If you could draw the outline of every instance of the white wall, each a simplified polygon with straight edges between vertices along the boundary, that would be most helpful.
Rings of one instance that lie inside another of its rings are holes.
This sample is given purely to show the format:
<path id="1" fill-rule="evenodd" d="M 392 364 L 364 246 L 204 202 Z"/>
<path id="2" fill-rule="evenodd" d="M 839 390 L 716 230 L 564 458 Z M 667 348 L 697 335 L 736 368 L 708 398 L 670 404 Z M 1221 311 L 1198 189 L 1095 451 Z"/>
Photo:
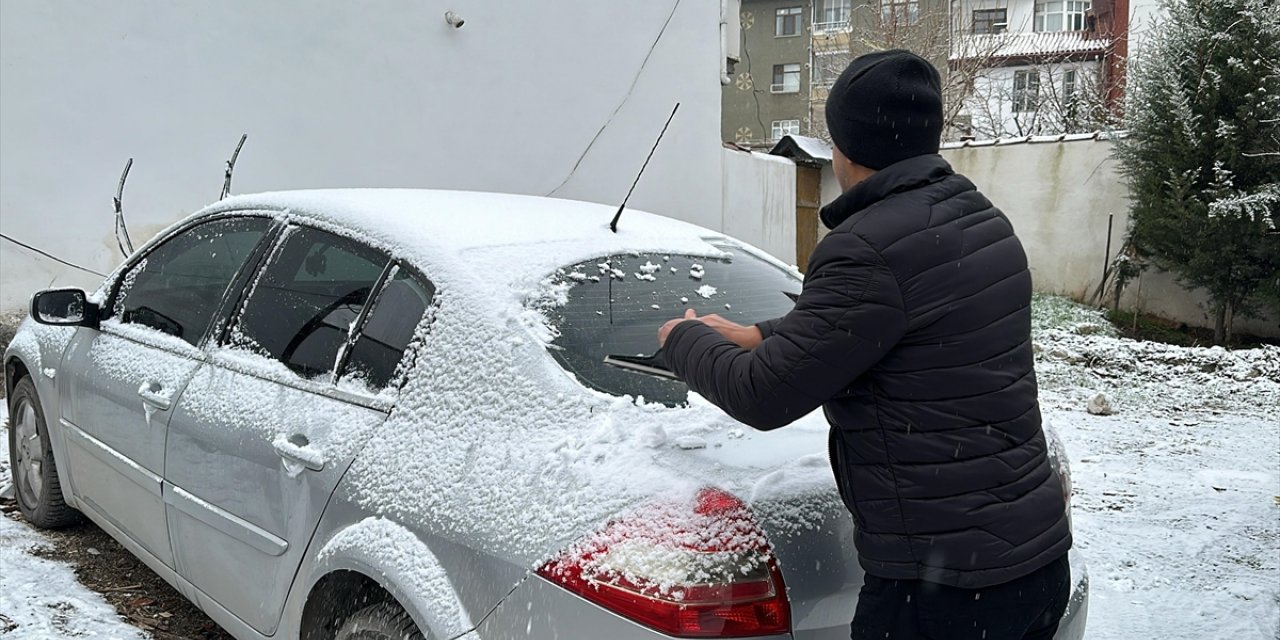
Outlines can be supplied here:
<path id="1" fill-rule="evenodd" d="M 974 90 L 966 100 L 965 112 L 972 117 L 973 125 L 980 137 L 1013 137 L 1042 134 L 1055 134 L 1064 130 L 1063 108 L 1067 103 L 1063 81 L 1066 71 L 1076 71 L 1076 91 L 1080 94 L 1092 91 L 1100 91 L 1102 67 L 1098 61 L 1042 64 L 1033 66 L 992 67 L 975 78 Z M 1014 113 L 1015 74 L 1019 71 L 1038 71 L 1040 80 L 1039 94 L 1042 106 L 1034 112 Z"/>
<path id="2" fill-rule="evenodd" d="M 1129 194 L 1111 155 L 1112 145 L 1109 141 L 1079 140 L 1075 141 L 943 149 L 943 155 L 959 173 L 967 175 L 986 196 L 1009 217 L 1027 253 L 1036 290 L 1069 296 L 1081 301 L 1089 301 L 1099 285 L 1107 259 L 1108 215 L 1115 214 L 1110 236 L 1112 256 L 1122 247 L 1128 226 Z M 1121 306 L 1127 309 L 1137 308 L 1175 321 L 1203 327 L 1212 327 L 1207 295 L 1201 290 L 1188 291 L 1169 273 L 1152 270 L 1143 275 L 1141 289 L 1133 282 L 1125 291 Z M 1235 331 L 1275 337 L 1280 335 L 1277 319 L 1240 319 L 1236 319 Z"/>
<path id="3" fill-rule="evenodd" d="M 1032 31 L 1034 26 L 1034 0 L 961 0 L 955 5 L 960 13 L 957 17 L 962 17 L 967 28 L 972 18 L 972 11 L 983 9 L 996 9 L 1005 8 L 1009 32 L 1014 33 Z"/>
<path id="4" fill-rule="evenodd" d="M 723 148 L 723 219 L 720 227 L 725 233 L 743 240 L 764 250 L 790 265 L 796 264 L 796 167 L 791 160 L 776 156 Z"/>
<path id="5" fill-rule="evenodd" d="M 110 200 L 125 159 L 136 158 L 124 200 L 135 243 L 218 197 L 224 164 L 241 132 L 250 134 L 235 174 L 234 192 L 345 186 L 439 187 L 547 194 L 563 181 L 600 126 L 624 103 L 571 180 L 555 195 L 607 203 L 620 202 L 675 101 L 681 108 L 631 201 L 633 206 L 714 227 L 721 221 L 720 68 L 719 2 L 682 1 L 629 98 L 622 101 L 676 0 L 622 3 L 579 0 L 520 2 L 405 0 L 315 3 L 302 0 L 67 2 L 4 0 L 0 6 L 0 219 L 4 233 L 104 272 L 117 263 Z M 69 271 L 5 242 L 0 243 L 0 310 L 22 305 L 32 289 L 54 284 L 92 285 L 95 279 Z M 457 11 L 467 23 L 456 31 L 444 22 L 446 9 Z"/>

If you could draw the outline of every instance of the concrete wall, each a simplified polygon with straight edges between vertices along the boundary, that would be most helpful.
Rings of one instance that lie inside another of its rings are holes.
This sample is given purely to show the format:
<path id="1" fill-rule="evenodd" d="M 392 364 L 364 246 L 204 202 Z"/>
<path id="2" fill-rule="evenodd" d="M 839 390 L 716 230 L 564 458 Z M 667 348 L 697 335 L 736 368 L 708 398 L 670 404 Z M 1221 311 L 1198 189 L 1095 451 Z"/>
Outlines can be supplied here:
<path id="1" fill-rule="evenodd" d="M 0 7 L 0 218 L 4 233 L 104 272 L 119 261 L 112 232 L 111 198 L 125 159 L 136 158 L 124 201 L 135 243 L 218 197 L 224 163 L 242 132 L 250 134 L 235 174 L 234 192 L 345 186 L 441 187 L 538 194 L 615 204 L 624 196 L 675 101 L 681 108 L 632 199 L 632 206 L 714 227 L 721 223 L 720 65 L 719 2 L 662 0 L 656 2 L 423 0 L 315 3 L 301 0 L 66 2 L 3 0 Z M 54 284 L 93 286 L 96 281 L 3 242 L 0 246 L 0 310 L 21 306 L 34 289 Z M 604 123 L 609 122 L 572 179 L 556 190 Z M 678 7 L 641 73 L 639 69 L 673 7 Z M 443 20 L 449 8 L 467 20 L 456 31 Z"/>
<path id="2" fill-rule="evenodd" d="M 1118 174 L 1108 141 L 1080 140 L 1067 142 L 1029 143 L 945 149 L 943 154 L 957 171 L 969 177 L 1011 220 L 1027 252 L 1036 289 L 1088 301 L 1098 287 L 1106 260 L 1108 215 L 1115 214 L 1110 237 L 1113 256 L 1123 244 L 1128 224 L 1128 189 Z M 1180 285 L 1172 274 L 1152 270 L 1143 275 L 1140 289 L 1135 281 L 1125 291 L 1122 308 L 1136 309 L 1195 326 L 1213 326 L 1204 291 L 1189 291 Z M 1275 337 L 1280 335 L 1278 319 L 1236 319 L 1235 331 Z"/>
<path id="3" fill-rule="evenodd" d="M 1061 142 L 1019 142 L 963 147 L 950 145 L 941 152 L 958 172 L 970 178 L 980 190 L 1009 217 L 1027 252 L 1036 290 L 1061 295 L 1090 302 L 1101 280 L 1107 260 L 1108 215 L 1114 215 L 1110 235 L 1112 256 L 1120 251 L 1128 228 L 1129 193 L 1111 156 L 1112 143 L 1104 140 L 1080 139 Z M 1135 309 L 1194 326 L 1212 327 L 1208 296 L 1201 290 L 1187 290 L 1173 274 L 1152 268 L 1125 289 L 1120 305 L 1127 310 Z M 1236 319 L 1235 331 L 1280 338 L 1280 318 Z M 822 168 L 822 200 L 825 205 L 841 195 L 830 166 Z M 827 232 L 820 224 L 819 236 Z"/>
<path id="4" fill-rule="evenodd" d="M 723 152 L 723 197 L 724 207 L 720 228 L 726 233 L 761 248 L 788 264 L 796 264 L 796 166 L 788 159 L 761 153 L 752 153 L 725 148 Z"/>

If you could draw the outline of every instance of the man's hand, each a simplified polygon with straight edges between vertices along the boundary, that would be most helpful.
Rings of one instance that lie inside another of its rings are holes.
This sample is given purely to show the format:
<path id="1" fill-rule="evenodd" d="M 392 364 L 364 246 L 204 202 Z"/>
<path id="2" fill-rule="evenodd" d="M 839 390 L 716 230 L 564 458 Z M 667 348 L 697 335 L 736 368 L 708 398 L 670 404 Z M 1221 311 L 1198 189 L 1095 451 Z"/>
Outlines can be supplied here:
<path id="1" fill-rule="evenodd" d="M 671 331 L 676 325 L 687 320 L 694 320 L 702 322 L 718 332 L 732 342 L 746 349 L 753 349 L 762 342 L 763 337 L 758 327 L 741 325 L 715 314 L 699 317 L 693 309 L 688 309 L 683 317 L 670 320 L 661 327 L 658 332 L 658 340 L 660 347 L 664 346 Z"/>

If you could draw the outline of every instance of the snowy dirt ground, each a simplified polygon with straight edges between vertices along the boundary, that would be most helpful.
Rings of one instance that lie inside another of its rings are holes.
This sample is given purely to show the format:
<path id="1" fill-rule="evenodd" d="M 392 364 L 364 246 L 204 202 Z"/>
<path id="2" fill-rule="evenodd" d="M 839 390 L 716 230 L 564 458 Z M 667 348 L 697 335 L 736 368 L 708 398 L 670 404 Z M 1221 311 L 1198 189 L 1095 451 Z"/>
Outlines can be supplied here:
<path id="1" fill-rule="evenodd" d="M 1073 518 L 1077 545 L 1087 560 L 1092 580 L 1087 640 L 1180 639 L 1269 640 L 1280 638 L 1280 347 L 1238 351 L 1177 347 L 1119 339 L 1097 313 L 1056 298 L 1037 298 L 1035 337 L 1044 414 L 1067 445 L 1074 481 Z M 72 566 L 40 557 L 52 540 L 10 516 L 0 516 L 0 639 L 52 638 L 129 639 L 148 636 L 126 623 L 103 597 L 77 582 Z M 1103 392 L 1116 413 L 1093 416 L 1084 410 L 1088 399 Z M 8 477 L 7 437 L 0 441 L 0 471 Z"/>
<path id="2" fill-rule="evenodd" d="M 39 553 L 52 547 L 51 542 L 43 535 L 19 520 L 0 514 L 0 637 L 7 639 L 84 638 L 108 640 L 139 640 L 149 637 L 138 629 L 126 623 L 100 594 L 92 592 L 78 581 L 72 567 L 64 563 L 40 557 Z M 6 430 L 0 445 L 0 484 L 7 483 L 9 476 L 8 434 Z M 7 425 L 7 405 L 0 409 L 0 421 Z"/>

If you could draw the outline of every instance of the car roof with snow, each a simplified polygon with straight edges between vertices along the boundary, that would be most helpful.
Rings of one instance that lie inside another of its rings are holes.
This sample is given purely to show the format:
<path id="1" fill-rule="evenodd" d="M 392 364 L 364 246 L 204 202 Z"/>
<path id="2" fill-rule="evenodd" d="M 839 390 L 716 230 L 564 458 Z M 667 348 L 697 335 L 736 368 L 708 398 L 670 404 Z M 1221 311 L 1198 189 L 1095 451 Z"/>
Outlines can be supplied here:
<path id="1" fill-rule="evenodd" d="M 721 234 L 684 222 L 628 208 L 624 214 L 617 235 L 609 231 L 608 223 L 617 211 L 615 207 L 579 201 L 511 194 L 420 189 L 386 189 L 358 188 L 269 192 L 231 197 L 206 208 L 201 214 L 253 209 L 278 211 L 396 240 L 398 246 L 442 247 L 459 252 L 478 248 L 572 242 L 596 244 L 605 249 L 631 248 L 655 240 L 660 244 L 702 243 L 702 238 L 720 238 Z"/>

